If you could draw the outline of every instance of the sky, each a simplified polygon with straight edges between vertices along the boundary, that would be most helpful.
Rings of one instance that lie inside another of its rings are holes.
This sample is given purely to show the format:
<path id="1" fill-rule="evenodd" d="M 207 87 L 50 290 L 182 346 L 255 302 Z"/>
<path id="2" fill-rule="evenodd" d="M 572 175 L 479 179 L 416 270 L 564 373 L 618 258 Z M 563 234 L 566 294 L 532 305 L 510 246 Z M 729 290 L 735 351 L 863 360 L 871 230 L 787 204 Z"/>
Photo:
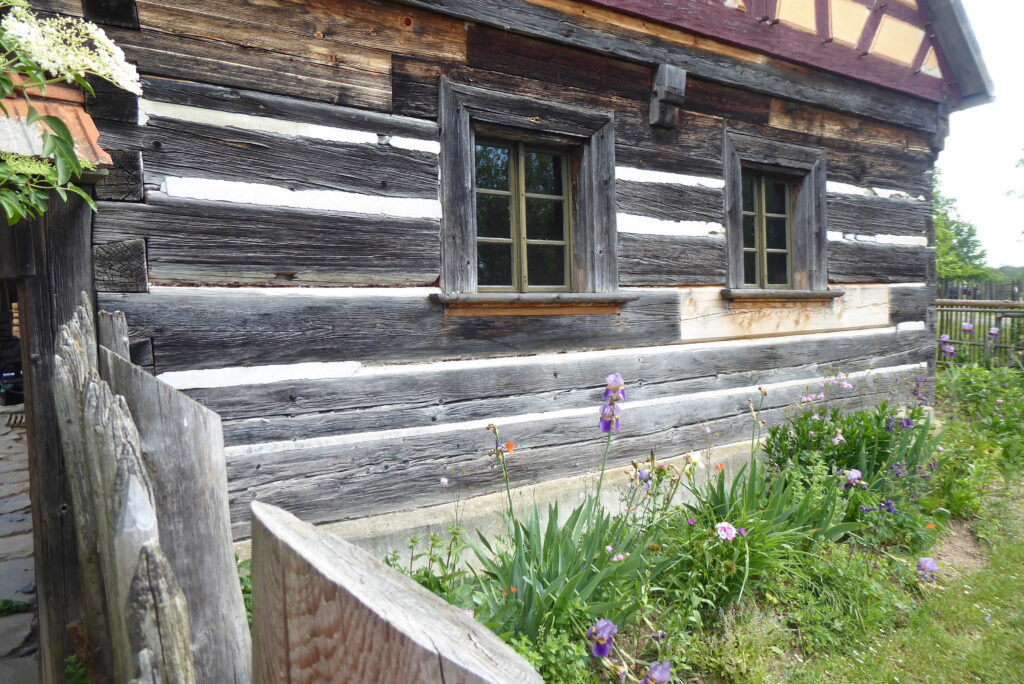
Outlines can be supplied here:
<path id="1" fill-rule="evenodd" d="M 1019 0 L 962 0 L 994 84 L 996 98 L 994 102 L 951 114 L 950 134 L 937 163 L 941 173 L 940 188 L 943 194 L 956 200 L 960 216 L 976 226 L 990 266 L 1024 266 L 1024 167 L 1016 168 L 1017 161 L 1024 157 L 1024 74 L 1021 70 L 1023 47 L 1020 28 L 1024 23 L 1024 3 Z M 1021 193 L 1021 197 L 1011 196 L 1011 192 Z"/>

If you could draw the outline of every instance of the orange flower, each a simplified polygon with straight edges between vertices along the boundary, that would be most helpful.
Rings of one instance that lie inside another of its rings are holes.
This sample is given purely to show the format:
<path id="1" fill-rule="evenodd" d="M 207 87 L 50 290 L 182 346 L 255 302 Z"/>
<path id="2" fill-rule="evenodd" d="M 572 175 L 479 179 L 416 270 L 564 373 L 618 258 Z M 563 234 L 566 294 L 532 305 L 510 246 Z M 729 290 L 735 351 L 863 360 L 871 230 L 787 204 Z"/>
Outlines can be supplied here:
<path id="1" fill-rule="evenodd" d="M 929 529 L 936 529 L 936 525 L 933 523 L 928 522 L 926 526 Z"/>
<path id="2" fill-rule="evenodd" d="M 725 470 L 726 466 L 724 463 L 720 463 L 716 465 L 715 470 L 717 472 L 721 472 Z"/>
<path id="3" fill-rule="evenodd" d="M 504 589 L 502 593 L 503 593 L 503 595 L 507 596 L 509 592 L 508 591 L 507 589 Z"/>
<path id="4" fill-rule="evenodd" d="M 504 447 L 506 452 L 510 453 L 514 452 L 515 448 L 515 444 L 510 441 L 505 443 Z"/>
<path id="5" fill-rule="evenodd" d="M 517 588 L 513 586 L 514 587 L 510 587 L 510 591 L 514 594 L 517 593 Z"/>

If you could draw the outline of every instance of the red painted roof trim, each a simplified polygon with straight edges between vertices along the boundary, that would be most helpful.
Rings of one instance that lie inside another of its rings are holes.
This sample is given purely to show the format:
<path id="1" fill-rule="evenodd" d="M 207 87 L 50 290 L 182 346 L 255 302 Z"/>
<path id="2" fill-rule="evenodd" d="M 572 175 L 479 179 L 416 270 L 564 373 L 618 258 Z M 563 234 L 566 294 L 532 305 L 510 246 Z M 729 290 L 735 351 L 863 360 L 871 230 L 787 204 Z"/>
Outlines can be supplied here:
<path id="1" fill-rule="evenodd" d="M 757 21 L 752 11 L 742 11 L 725 7 L 717 0 L 583 0 L 588 3 L 671 26 L 809 66 L 826 70 L 937 102 L 947 93 L 955 106 L 959 102 L 960 93 L 954 82 L 935 78 L 873 55 L 864 55 L 849 47 L 830 42 L 826 43 L 816 36 L 779 23 L 764 23 Z M 917 18 L 916 24 L 926 27 L 928 20 L 921 12 L 907 6 L 889 3 L 900 10 L 893 15 L 903 19 Z M 878 11 L 886 11 L 884 4 Z M 936 46 L 942 60 L 941 50 Z"/>

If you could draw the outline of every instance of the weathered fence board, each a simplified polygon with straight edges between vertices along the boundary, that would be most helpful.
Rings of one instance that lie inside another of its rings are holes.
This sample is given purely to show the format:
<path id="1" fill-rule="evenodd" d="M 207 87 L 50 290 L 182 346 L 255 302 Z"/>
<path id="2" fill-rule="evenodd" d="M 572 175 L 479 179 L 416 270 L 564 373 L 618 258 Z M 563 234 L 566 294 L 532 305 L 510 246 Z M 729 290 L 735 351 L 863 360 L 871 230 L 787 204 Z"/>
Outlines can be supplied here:
<path id="1" fill-rule="evenodd" d="M 218 416 L 108 349 L 100 347 L 100 370 L 115 392 L 124 396 L 139 429 L 142 456 L 152 479 L 155 508 L 162 543 L 187 601 L 191 627 L 191 640 L 197 678 L 205 682 L 247 682 L 250 678 L 250 637 L 232 550 L 222 432 Z"/>
<path id="2" fill-rule="evenodd" d="M 84 559 L 85 603 L 90 640 L 100 653 L 101 667 L 119 682 L 195 682 L 195 675 L 189 639 L 189 622 L 185 599 L 161 547 L 149 470 L 144 462 L 139 436 L 124 398 L 115 395 L 97 373 L 97 357 L 91 307 L 87 300 L 75 313 L 68 325 L 60 327 L 55 348 L 55 377 L 54 396 L 73 499 L 80 556 Z"/>
<path id="3" fill-rule="evenodd" d="M 383 684 L 474 684 L 541 683 L 541 678 L 520 656 L 482 625 L 406 577 L 390 569 L 359 548 L 314 527 L 275 507 L 253 502 L 253 591 L 255 655 L 254 682 L 261 684 L 284 682 L 373 682 Z"/>

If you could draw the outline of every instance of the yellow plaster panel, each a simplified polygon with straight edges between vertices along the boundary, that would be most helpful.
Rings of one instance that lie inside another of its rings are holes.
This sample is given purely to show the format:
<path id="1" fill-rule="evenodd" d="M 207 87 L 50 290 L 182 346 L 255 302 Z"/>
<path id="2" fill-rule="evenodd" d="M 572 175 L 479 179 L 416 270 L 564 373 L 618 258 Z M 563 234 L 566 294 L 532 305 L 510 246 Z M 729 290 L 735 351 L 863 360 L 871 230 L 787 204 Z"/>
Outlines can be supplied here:
<path id="1" fill-rule="evenodd" d="M 898 0 L 896 1 L 915 9 L 920 9 L 916 0 Z"/>
<path id="2" fill-rule="evenodd" d="M 815 0 L 778 0 L 777 19 L 783 23 L 798 29 L 812 33 L 817 33 L 816 23 Z"/>
<path id="3" fill-rule="evenodd" d="M 889 285 L 859 285 L 844 285 L 845 295 L 826 302 L 784 302 L 730 301 L 722 299 L 720 286 L 679 288 L 681 339 L 688 342 L 718 340 L 889 326 Z"/>
<path id="4" fill-rule="evenodd" d="M 854 0 L 830 0 L 830 35 L 835 42 L 853 47 L 856 46 L 863 32 L 864 27 L 870 14 L 870 9 Z"/>
<path id="5" fill-rule="evenodd" d="M 923 29 L 885 14 L 882 19 L 869 51 L 873 54 L 909 66 L 911 65 L 926 34 Z"/>
<path id="6" fill-rule="evenodd" d="M 934 47 L 930 47 L 921 66 L 921 72 L 927 75 L 942 79 L 943 77 L 942 71 Z"/>
<path id="7" fill-rule="evenodd" d="M 746 4 L 744 0 L 724 0 L 724 4 L 726 7 L 746 11 L 747 9 Z"/>

